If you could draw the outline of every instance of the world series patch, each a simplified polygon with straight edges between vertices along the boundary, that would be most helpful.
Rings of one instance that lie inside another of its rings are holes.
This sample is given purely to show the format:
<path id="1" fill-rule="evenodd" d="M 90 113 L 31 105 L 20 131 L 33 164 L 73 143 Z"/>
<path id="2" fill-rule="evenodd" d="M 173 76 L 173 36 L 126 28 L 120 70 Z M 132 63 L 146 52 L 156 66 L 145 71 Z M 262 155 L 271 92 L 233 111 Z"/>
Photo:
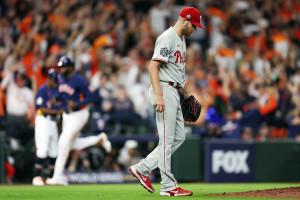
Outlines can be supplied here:
<path id="1" fill-rule="evenodd" d="M 162 57 L 167 57 L 168 55 L 169 53 L 170 55 L 170 51 L 165 47 L 166 48 L 161 48 L 160 53 L 160 55 L 164 56 Z"/>

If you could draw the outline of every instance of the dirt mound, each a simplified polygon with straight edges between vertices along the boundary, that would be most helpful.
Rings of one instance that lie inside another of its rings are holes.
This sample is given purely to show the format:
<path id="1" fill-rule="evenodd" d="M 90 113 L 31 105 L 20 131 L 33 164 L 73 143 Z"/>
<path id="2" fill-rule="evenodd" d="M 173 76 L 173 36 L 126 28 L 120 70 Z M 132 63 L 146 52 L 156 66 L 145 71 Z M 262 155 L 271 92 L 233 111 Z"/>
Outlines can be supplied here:
<path id="1" fill-rule="evenodd" d="M 277 198 L 296 199 L 300 199 L 300 187 L 289 187 L 287 188 L 280 188 L 261 190 L 250 191 L 244 192 L 230 193 L 226 193 L 215 195 L 213 196 L 217 196 L 236 197 L 247 197 L 266 198 Z"/>

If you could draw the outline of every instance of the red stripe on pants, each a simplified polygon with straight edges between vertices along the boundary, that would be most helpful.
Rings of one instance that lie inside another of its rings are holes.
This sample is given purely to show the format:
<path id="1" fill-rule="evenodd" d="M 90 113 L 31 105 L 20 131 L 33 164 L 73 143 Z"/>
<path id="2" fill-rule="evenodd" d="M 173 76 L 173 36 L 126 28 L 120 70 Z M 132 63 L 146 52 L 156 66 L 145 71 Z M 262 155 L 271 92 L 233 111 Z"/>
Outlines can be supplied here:
<path id="1" fill-rule="evenodd" d="M 165 174 L 166 172 L 166 162 L 165 164 L 166 158 L 165 156 L 166 152 L 166 143 L 165 138 L 166 140 L 165 133 L 165 123 L 164 114 L 164 110 L 163 112 L 163 118 L 164 132 L 164 164 Z M 161 85 L 162 95 L 163 97 L 163 88 Z"/>

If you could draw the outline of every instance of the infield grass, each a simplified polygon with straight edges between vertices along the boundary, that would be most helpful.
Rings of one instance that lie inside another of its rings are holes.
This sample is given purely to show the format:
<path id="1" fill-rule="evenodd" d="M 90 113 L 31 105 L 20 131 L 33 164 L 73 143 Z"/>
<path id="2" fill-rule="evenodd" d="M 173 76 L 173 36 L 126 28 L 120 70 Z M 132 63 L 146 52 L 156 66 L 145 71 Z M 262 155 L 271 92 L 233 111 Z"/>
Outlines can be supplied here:
<path id="1" fill-rule="evenodd" d="M 266 198 L 253 198 L 231 197 L 219 197 L 205 196 L 208 194 L 239 192 L 253 190 L 258 190 L 275 188 L 294 187 L 299 186 L 300 184 L 290 183 L 258 183 L 246 184 L 242 183 L 238 184 L 208 184 L 202 183 L 180 184 L 181 188 L 192 190 L 195 194 L 190 197 L 161 197 L 159 194 L 160 188 L 160 184 L 153 184 L 156 191 L 152 194 L 148 192 L 137 183 L 130 184 L 103 184 L 81 185 L 57 186 L 48 186 L 36 187 L 29 185 L 16 185 L 10 186 L 0 185 L 0 200 L 156 200 L 161 199 L 176 198 L 176 200 L 185 199 L 194 200 L 201 200 L 205 199 L 210 200 L 223 200 L 234 199 L 239 200 L 243 199 L 248 200 L 268 199 Z"/>

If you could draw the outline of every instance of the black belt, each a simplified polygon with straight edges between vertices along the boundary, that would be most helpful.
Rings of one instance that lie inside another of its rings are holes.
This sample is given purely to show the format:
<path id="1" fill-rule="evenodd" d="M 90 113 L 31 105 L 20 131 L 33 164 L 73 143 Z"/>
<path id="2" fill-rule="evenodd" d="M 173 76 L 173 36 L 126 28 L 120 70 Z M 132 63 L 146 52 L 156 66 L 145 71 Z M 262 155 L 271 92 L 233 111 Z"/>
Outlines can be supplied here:
<path id="1" fill-rule="evenodd" d="M 181 88 L 179 87 L 178 84 L 176 86 L 174 82 L 168 82 L 169 85 L 172 86 L 178 90 Z"/>

